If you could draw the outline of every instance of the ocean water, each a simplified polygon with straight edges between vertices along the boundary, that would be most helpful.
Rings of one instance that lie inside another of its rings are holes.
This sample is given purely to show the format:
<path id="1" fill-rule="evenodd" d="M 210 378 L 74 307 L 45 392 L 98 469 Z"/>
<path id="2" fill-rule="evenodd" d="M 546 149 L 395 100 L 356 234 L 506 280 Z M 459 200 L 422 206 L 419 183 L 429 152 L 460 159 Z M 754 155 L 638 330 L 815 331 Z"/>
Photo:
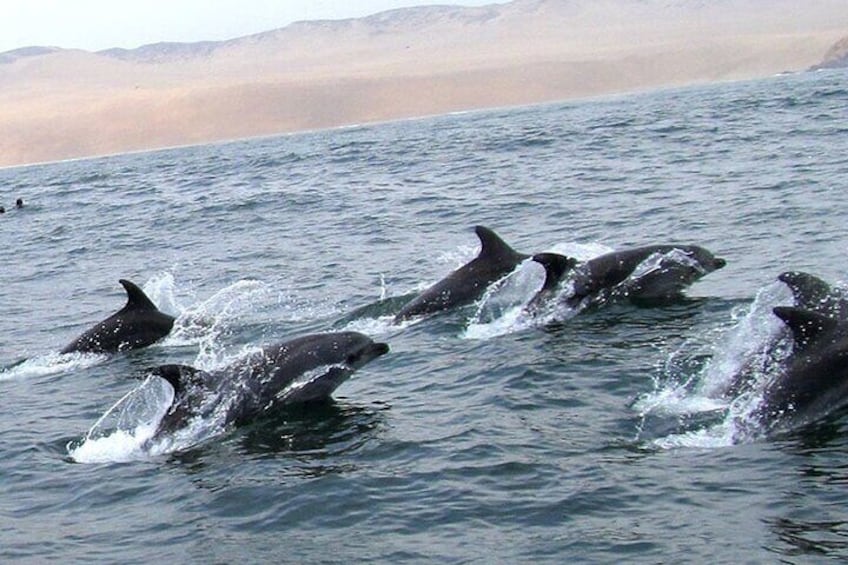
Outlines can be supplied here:
<path id="1" fill-rule="evenodd" d="M 723 395 L 734 374 L 761 361 L 781 331 L 770 309 L 791 299 L 776 277 L 782 270 L 806 270 L 836 284 L 845 279 L 848 193 L 848 73 L 829 71 L 531 107 L 478 112 L 205 146 L 0 170 L 0 250 L 0 560 L 83 562 L 485 562 L 807 562 L 848 559 L 848 444 L 845 414 L 833 414 L 801 429 L 769 437 L 744 419 L 757 403 L 756 395 Z M 551 323 L 522 315 L 521 308 L 542 282 L 541 268 L 528 262 L 474 306 L 397 326 L 390 321 L 402 302 L 475 255 L 477 224 L 489 226 L 520 252 L 557 251 L 584 258 L 628 246 L 668 242 L 702 244 L 729 263 L 692 286 L 683 302 L 651 308 L 618 304 Z M 307 333 L 354 329 L 391 344 L 390 353 L 366 366 L 339 388 L 331 405 L 276 414 L 249 425 L 151 453 L 142 443 L 169 402 L 167 385 L 142 378 L 150 366 L 176 362 L 214 369 L 259 346 Z M 178 317 L 173 334 L 149 349 L 108 356 L 55 353 L 78 334 L 124 305 L 119 277 L 136 281 L 162 309 Z"/>

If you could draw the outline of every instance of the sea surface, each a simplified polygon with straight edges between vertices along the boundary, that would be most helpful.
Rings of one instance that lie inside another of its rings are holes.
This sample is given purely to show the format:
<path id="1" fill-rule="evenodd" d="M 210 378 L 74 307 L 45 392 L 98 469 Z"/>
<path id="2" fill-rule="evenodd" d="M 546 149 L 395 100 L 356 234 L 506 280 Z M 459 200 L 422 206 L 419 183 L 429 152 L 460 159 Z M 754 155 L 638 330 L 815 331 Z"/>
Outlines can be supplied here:
<path id="1" fill-rule="evenodd" d="M 0 328 L 0 561 L 106 563 L 318 563 L 813 562 L 848 559 L 848 414 L 832 414 L 804 428 L 768 436 L 745 419 L 756 399 L 718 394 L 732 376 L 756 360 L 781 329 L 770 308 L 792 302 L 777 274 L 803 269 L 837 285 L 848 273 L 848 76 L 844 69 L 512 109 L 477 112 L 236 142 L 0 170 Z M 584 259 L 615 249 L 655 243 L 700 244 L 728 262 L 690 287 L 685 300 L 653 307 L 613 304 L 556 321 L 527 317 L 522 308 L 543 282 L 541 267 L 528 261 L 475 305 L 396 325 L 391 318 L 406 300 L 476 255 L 475 225 L 486 225 L 521 252 L 556 251 Z M 254 423 L 153 452 L 142 441 L 170 401 L 168 386 L 147 374 L 148 367 L 179 362 L 205 369 L 222 367 L 252 349 L 305 333 L 358 330 L 392 347 L 337 389 L 333 404 L 272 414 Z M 57 354 L 64 345 L 126 302 L 118 278 L 132 279 L 177 320 L 173 334 L 148 349 L 112 355 Z"/>

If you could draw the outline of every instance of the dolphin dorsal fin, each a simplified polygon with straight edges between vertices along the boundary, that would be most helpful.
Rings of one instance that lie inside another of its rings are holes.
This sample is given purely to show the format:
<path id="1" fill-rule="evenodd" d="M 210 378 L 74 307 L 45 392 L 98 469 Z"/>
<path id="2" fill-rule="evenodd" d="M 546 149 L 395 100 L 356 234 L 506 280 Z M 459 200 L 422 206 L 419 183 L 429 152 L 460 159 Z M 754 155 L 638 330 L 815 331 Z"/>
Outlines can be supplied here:
<path id="1" fill-rule="evenodd" d="M 518 252 L 513 249 L 506 243 L 493 231 L 487 227 L 479 225 L 475 227 L 475 232 L 480 240 L 481 244 L 481 250 L 478 256 L 492 259 L 497 258 L 506 258 L 517 261 L 521 261 L 528 256 Z"/>
<path id="2" fill-rule="evenodd" d="M 576 265 L 576 260 L 556 253 L 539 253 L 532 257 L 533 261 L 541 264 L 545 269 L 546 277 L 541 291 L 551 291 L 557 287 L 565 274 Z"/>
<path id="3" fill-rule="evenodd" d="M 203 371 L 187 365 L 173 364 L 168 364 L 148 369 L 146 373 L 159 377 L 167 381 L 173 387 L 175 394 L 175 398 L 179 397 L 187 387 L 197 385 L 203 382 L 202 377 Z"/>
<path id="4" fill-rule="evenodd" d="M 130 281 L 124 279 L 120 279 L 119 282 L 125 289 L 127 293 L 128 299 L 126 306 L 124 307 L 124 311 L 131 310 L 144 310 L 159 311 L 156 306 L 138 286 Z"/>
<path id="5" fill-rule="evenodd" d="M 838 325 L 837 321 L 826 316 L 810 310 L 794 307 L 775 307 L 773 310 L 774 314 L 782 320 L 792 332 L 796 346 L 805 347 L 817 339 L 822 335 L 833 330 Z"/>

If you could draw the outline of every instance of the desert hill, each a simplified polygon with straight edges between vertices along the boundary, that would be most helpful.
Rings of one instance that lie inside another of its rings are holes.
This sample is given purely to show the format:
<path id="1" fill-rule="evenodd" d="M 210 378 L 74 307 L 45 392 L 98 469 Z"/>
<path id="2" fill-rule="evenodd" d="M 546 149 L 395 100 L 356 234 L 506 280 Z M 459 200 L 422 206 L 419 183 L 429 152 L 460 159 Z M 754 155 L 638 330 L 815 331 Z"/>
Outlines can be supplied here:
<path id="1" fill-rule="evenodd" d="M 219 42 L 163 43 L 132 49 L 111 49 L 94 53 L 50 47 L 31 47 L 0 54 L 0 166 L 106 154 L 448 112 L 458 110 L 531 103 L 691 83 L 761 77 L 785 71 L 800 71 L 821 63 L 829 49 L 848 34 L 848 13 L 843 0 L 618 0 L 517 0 L 480 7 L 430 6 L 393 10 L 358 19 L 300 22 L 259 34 Z"/>

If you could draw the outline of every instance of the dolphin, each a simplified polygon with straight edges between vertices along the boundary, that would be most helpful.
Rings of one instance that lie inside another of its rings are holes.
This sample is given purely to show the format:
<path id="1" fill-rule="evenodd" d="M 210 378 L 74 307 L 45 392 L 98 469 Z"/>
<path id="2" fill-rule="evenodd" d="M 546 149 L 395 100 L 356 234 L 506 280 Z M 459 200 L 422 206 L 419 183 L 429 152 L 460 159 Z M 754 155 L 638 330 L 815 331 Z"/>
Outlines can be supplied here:
<path id="1" fill-rule="evenodd" d="M 158 425 L 153 440 L 186 427 L 195 419 L 222 416 L 221 426 L 243 425 L 284 406 L 329 399 L 334 391 L 358 369 L 389 351 L 388 344 L 373 341 L 359 332 L 347 331 L 303 336 L 278 344 L 267 346 L 220 369 L 207 372 L 185 365 L 164 365 L 150 369 L 147 373 L 165 380 L 174 388 L 174 396 L 170 406 Z"/>
<path id="2" fill-rule="evenodd" d="M 416 317 L 469 304 L 480 298 L 490 285 L 514 271 L 517 266 L 530 256 L 515 251 L 490 229 L 483 226 L 476 226 L 475 231 L 481 242 L 481 249 L 477 257 L 453 272 L 404 305 L 394 318 L 395 323 Z"/>
<path id="3" fill-rule="evenodd" d="M 533 256 L 533 260 L 541 264 L 546 270 L 546 279 L 540 292 L 530 301 L 535 304 L 554 293 L 552 289 L 559 288 L 567 273 L 573 287 L 564 301 L 571 307 L 594 304 L 614 294 L 636 300 L 667 300 L 679 297 L 685 288 L 705 275 L 725 266 L 727 262 L 702 247 L 694 245 L 652 245 L 608 253 L 585 262 L 572 269 L 568 268 L 568 259 L 553 253 L 542 253 Z M 657 258 L 657 265 L 648 264 L 653 257 Z M 640 267 L 646 268 L 640 273 Z"/>
<path id="4" fill-rule="evenodd" d="M 150 345 L 168 334 L 173 326 L 175 318 L 158 310 L 156 306 L 138 286 L 122 278 L 119 282 L 127 292 L 128 300 L 123 308 L 85 332 L 61 350 L 61 353 L 82 352 L 107 353 L 140 348 Z"/>
<path id="5" fill-rule="evenodd" d="M 769 432 L 804 425 L 824 417 L 848 404 L 848 323 L 811 310 L 795 307 L 775 307 L 772 312 L 784 322 L 791 332 L 794 340 L 792 352 L 785 365 L 765 387 L 760 404 L 754 415 Z"/>

